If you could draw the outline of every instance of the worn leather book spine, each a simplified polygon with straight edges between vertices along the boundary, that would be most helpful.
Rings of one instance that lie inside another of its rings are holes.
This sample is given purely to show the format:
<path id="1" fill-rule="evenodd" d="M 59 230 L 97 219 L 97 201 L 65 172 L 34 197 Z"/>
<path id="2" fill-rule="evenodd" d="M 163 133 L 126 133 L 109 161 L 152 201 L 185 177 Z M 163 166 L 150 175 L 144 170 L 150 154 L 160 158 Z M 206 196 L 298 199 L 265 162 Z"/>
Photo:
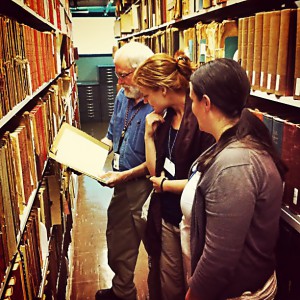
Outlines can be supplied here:
<path id="1" fill-rule="evenodd" d="M 266 91 L 267 87 L 268 70 L 268 66 L 269 46 L 270 28 L 270 24 L 272 12 L 267 12 L 263 13 L 263 26 L 262 47 L 261 65 L 260 86 L 260 90 L 262 91 Z"/>
<path id="2" fill-rule="evenodd" d="M 295 64 L 294 83 L 293 93 L 294 95 L 294 99 L 300 100 L 300 8 L 298 8 L 297 11 L 297 20 L 296 39 L 296 43 L 295 60 Z"/>
<path id="3" fill-rule="evenodd" d="M 12 147 L 12 151 L 14 166 L 15 175 L 16 187 L 16 194 L 18 201 L 19 210 L 21 214 L 23 214 L 25 203 L 25 197 L 23 179 L 23 175 L 21 159 L 20 151 L 19 138 L 19 132 L 17 131 L 13 131 L 15 132 L 10 133 L 9 138 L 10 136 L 10 140 Z"/>
<path id="4" fill-rule="evenodd" d="M 6 156 L 6 169 L 8 177 L 9 188 L 10 198 L 10 203 L 12 211 L 13 220 L 14 226 L 14 231 L 15 237 L 17 236 L 20 230 L 20 214 L 16 192 L 14 172 L 13 159 L 12 150 L 12 146 L 9 137 L 9 132 L 7 132 L 3 135 L 7 142 L 7 151 L 5 152 Z"/>
<path id="5" fill-rule="evenodd" d="M 260 86 L 261 65 L 262 55 L 262 47 L 263 27 L 263 13 L 258 13 L 255 15 L 255 19 L 254 40 L 254 44 L 253 61 L 253 65 L 252 82 L 251 82 L 253 91 L 254 90 L 258 90 Z"/>
<path id="6" fill-rule="evenodd" d="M 248 30 L 247 49 L 247 55 L 246 72 L 248 76 L 250 83 L 252 82 L 253 65 L 254 47 L 254 40 L 255 22 L 255 16 L 250 16 L 248 22 Z"/>
<path id="7" fill-rule="evenodd" d="M 275 93 L 276 76 L 277 68 L 278 55 L 279 45 L 280 20 L 281 16 L 281 12 L 279 11 L 273 11 L 271 15 L 270 26 L 269 46 L 268 57 L 268 66 L 267 87 L 266 92 L 269 93 Z"/>
<path id="8" fill-rule="evenodd" d="M 36 166 L 36 162 L 34 152 L 34 146 L 33 135 L 30 118 L 30 113 L 28 112 L 24 112 L 22 116 L 22 123 L 26 128 L 26 140 L 28 156 L 29 163 L 32 183 L 34 187 L 37 187 L 38 182 L 37 175 Z M 53 120 L 50 117 L 49 120 Z"/>
<path id="9" fill-rule="evenodd" d="M 293 95 L 293 84 L 295 65 L 295 55 L 296 33 L 296 9 L 285 9 L 281 11 L 280 26 L 279 45 L 277 66 L 276 79 L 275 94 L 279 96 L 289 96 Z"/>
<path id="10" fill-rule="evenodd" d="M 286 121 L 284 125 L 284 128 L 282 144 L 282 158 L 288 168 L 288 171 L 285 176 L 285 182 L 286 194 L 284 198 L 284 202 L 289 204 L 290 208 L 293 212 L 300 213 L 300 200 L 298 195 L 297 195 L 300 188 L 300 179 L 299 175 L 300 161 L 300 125 L 292 122 Z"/>
<path id="11" fill-rule="evenodd" d="M 10 181 L 9 174 L 10 170 L 9 161 L 9 146 L 7 137 L 1 140 L 1 151 L 0 153 L 1 157 L 1 161 L 0 176 L 2 193 L 3 205 L 3 210 L 5 218 L 5 224 L 7 240 L 7 254 L 9 262 L 13 257 L 16 252 L 17 248 L 16 237 L 17 228 L 14 220 L 13 203 L 12 195 L 10 189 Z"/>
<path id="12" fill-rule="evenodd" d="M 22 173 L 24 188 L 25 199 L 25 203 L 27 206 L 32 190 L 33 192 L 33 186 L 32 184 L 30 170 L 29 165 L 29 161 L 26 142 L 26 129 L 24 125 L 17 127 L 17 131 L 19 132 L 18 138 L 19 136 L 20 153 L 21 159 Z"/>
<path id="13" fill-rule="evenodd" d="M 247 52 L 248 46 L 247 48 L 248 38 L 248 33 L 249 17 L 247 17 L 242 19 L 242 39 L 241 46 L 242 50 L 241 57 L 241 65 L 244 69 L 245 71 L 247 68 Z"/>
<path id="14" fill-rule="evenodd" d="M 0 171 L 0 228 L 1 232 L 0 237 L 0 279 L 1 281 L 4 277 L 6 272 L 6 268 L 7 268 L 9 264 L 10 259 L 9 261 L 7 242 L 6 224 L 5 221 L 4 208 L 3 187 L 1 182 L 2 180 L 2 175 Z M 1 144 L 0 146 L 0 159 L 1 167 L 3 164 L 2 160 L 3 158 Z"/>

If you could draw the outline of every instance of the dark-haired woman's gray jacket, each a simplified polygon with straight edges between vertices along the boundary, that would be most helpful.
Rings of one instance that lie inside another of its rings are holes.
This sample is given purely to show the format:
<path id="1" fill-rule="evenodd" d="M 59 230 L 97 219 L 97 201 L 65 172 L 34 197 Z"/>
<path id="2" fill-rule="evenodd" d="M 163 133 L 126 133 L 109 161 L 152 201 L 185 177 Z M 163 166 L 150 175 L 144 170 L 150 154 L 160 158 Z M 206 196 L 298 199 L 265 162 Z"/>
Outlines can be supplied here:
<path id="1" fill-rule="evenodd" d="M 216 158 L 212 165 L 204 172 L 198 184 L 192 214 L 191 235 L 192 277 L 189 283 L 191 289 L 203 299 L 210 300 L 214 299 L 218 300 L 240 296 L 245 291 L 255 291 L 261 288 L 274 271 L 275 267 L 275 246 L 278 235 L 283 187 L 281 178 L 275 165 L 269 155 L 246 148 L 239 142 L 234 142 L 225 148 Z"/>

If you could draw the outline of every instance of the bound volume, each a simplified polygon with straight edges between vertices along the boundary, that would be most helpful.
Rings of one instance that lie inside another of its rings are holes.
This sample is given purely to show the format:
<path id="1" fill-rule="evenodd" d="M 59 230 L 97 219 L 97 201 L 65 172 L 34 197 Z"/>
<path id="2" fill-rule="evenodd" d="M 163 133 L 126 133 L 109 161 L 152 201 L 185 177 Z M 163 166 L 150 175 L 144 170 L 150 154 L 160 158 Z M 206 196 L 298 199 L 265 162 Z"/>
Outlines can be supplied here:
<path id="1" fill-rule="evenodd" d="M 57 135 L 49 152 L 49 157 L 60 163 L 97 180 L 105 183 L 105 180 L 98 178 L 104 173 L 103 169 L 109 152 L 109 146 L 75 127 L 67 123 L 63 123 Z"/>

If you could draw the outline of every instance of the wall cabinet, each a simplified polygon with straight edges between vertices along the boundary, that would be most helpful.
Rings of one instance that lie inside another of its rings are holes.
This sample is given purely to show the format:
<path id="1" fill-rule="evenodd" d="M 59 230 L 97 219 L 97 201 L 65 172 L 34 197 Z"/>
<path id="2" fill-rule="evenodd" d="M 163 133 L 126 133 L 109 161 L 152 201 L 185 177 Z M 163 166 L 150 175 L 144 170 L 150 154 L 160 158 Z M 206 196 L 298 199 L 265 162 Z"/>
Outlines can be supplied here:
<path id="1" fill-rule="evenodd" d="M 117 80 L 116 76 L 114 72 L 114 66 L 98 66 L 98 82 L 78 82 L 78 87 L 80 107 L 80 116 L 81 122 L 109 122 L 111 116 L 113 112 L 115 96 L 116 96 L 117 84 Z"/>
<path id="2" fill-rule="evenodd" d="M 89 122 L 97 121 L 101 121 L 100 88 L 98 83 L 96 82 L 89 82 L 81 83 L 83 82 L 78 82 L 78 93 L 79 101 L 80 115 L 80 119 L 82 123 Z"/>
<path id="3" fill-rule="evenodd" d="M 112 115 L 114 106 L 114 102 L 116 95 L 117 85 L 117 81 L 118 81 L 114 71 L 114 66 L 98 66 L 99 74 L 100 95 L 101 109 L 101 120 L 105 122 L 109 121 Z"/>

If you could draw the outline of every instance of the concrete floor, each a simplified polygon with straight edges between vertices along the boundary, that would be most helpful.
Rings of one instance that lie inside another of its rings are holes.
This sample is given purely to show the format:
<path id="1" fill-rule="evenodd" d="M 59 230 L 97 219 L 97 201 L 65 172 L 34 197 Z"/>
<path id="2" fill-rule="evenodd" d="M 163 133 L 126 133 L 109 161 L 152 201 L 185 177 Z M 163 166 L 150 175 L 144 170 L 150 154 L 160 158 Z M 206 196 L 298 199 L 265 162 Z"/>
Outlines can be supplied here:
<path id="1" fill-rule="evenodd" d="M 72 266 L 70 271 L 69 288 L 70 300 L 78 300 L 95 299 L 94 296 L 98 289 L 107 288 L 111 287 L 111 281 L 113 274 L 107 263 L 107 248 L 105 235 L 107 218 L 107 210 L 112 194 L 113 190 L 107 187 L 103 187 L 95 180 L 83 175 L 79 176 L 79 188 L 76 212 L 73 225 L 73 237 L 71 251 L 71 260 Z M 147 261 L 147 255 L 142 244 L 141 244 L 138 262 L 136 268 L 135 281 L 138 292 L 138 300 L 143 300 L 147 299 L 147 276 L 148 272 Z M 99 139 L 105 135 L 108 123 L 88 123 L 82 125 L 82 130 Z M 104 169 L 111 170 L 111 154 Z"/>

